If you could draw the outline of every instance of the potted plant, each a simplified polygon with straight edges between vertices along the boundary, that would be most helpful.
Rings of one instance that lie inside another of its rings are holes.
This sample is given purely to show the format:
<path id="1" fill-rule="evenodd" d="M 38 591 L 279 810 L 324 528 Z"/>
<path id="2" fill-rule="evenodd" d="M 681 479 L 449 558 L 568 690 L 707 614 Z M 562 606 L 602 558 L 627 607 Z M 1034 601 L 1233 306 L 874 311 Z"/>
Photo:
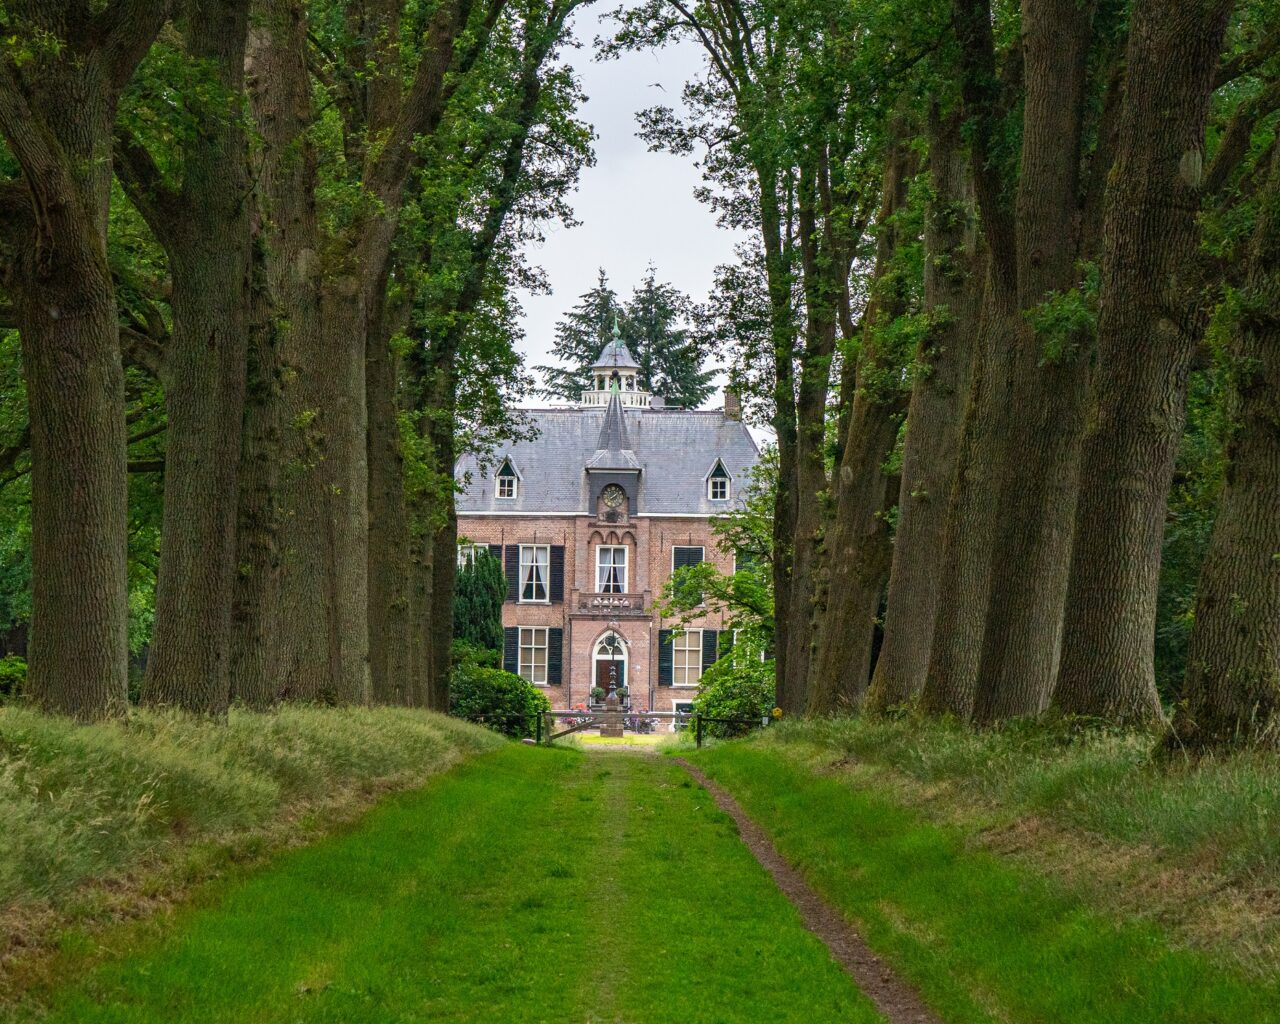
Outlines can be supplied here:
<path id="1" fill-rule="evenodd" d="M 590 691 L 590 696 L 592 703 L 599 703 L 603 702 L 606 696 L 605 690 L 601 687 L 597 685 L 592 687 Z"/>

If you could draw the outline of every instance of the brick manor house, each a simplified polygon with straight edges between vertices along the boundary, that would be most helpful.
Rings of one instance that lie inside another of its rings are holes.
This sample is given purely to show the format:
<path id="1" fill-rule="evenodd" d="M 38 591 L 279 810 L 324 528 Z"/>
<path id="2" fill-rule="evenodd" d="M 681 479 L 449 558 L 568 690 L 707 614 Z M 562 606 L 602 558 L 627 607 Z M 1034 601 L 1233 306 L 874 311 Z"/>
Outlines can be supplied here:
<path id="1" fill-rule="evenodd" d="M 579 405 L 530 410 L 537 436 L 510 446 L 483 469 L 470 455 L 457 464 L 460 561 L 483 547 L 502 559 L 509 587 L 504 612 L 504 667 L 545 688 L 554 708 L 592 704 L 592 693 L 625 687 L 625 703 L 640 711 L 688 711 L 703 671 L 719 656 L 723 616 L 712 612 L 692 620 L 685 631 L 663 622 L 655 606 L 674 569 L 711 559 L 723 572 L 733 572 L 733 555 L 720 552 L 711 529 L 711 519 L 737 506 L 759 453 L 731 394 L 722 409 L 708 411 L 667 408 L 662 400 L 638 389 L 638 365 L 616 331 L 592 371 L 594 389 L 582 393 Z"/>

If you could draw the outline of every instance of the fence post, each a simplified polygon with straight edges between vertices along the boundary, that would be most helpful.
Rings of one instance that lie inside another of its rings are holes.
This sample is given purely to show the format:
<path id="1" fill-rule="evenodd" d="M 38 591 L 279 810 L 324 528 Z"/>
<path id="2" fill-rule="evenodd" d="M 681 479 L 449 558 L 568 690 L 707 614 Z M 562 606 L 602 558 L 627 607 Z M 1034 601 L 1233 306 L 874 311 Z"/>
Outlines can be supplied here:
<path id="1" fill-rule="evenodd" d="M 695 728 L 696 748 L 700 749 L 702 745 L 703 737 L 702 720 L 700 712 L 695 712 L 694 720 L 695 722 Z"/>
<path id="2" fill-rule="evenodd" d="M 543 728 L 543 713 L 539 712 L 537 716 L 536 725 L 536 734 L 535 745 L 541 745 Z"/>

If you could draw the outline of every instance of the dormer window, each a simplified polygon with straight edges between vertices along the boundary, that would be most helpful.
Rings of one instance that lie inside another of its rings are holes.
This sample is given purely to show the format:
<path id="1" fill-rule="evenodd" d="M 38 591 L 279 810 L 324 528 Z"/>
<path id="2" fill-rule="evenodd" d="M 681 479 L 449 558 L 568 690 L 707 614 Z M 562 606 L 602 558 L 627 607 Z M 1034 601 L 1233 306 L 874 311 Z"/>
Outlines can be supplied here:
<path id="1" fill-rule="evenodd" d="M 497 498 L 502 499 L 516 499 L 518 492 L 518 478 L 509 460 L 504 462 L 497 475 Z"/>
<path id="2" fill-rule="evenodd" d="M 721 462 L 718 459 L 707 479 L 708 497 L 710 501 L 729 501 L 731 494 L 731 478 Z"/>

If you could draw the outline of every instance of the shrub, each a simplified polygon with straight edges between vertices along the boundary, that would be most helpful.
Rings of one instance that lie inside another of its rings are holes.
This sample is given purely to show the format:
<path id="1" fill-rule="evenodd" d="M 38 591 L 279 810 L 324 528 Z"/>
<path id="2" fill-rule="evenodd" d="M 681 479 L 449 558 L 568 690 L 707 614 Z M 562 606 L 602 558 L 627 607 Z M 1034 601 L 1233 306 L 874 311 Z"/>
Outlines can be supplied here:
<path id="1" fill-rule="evenodd" d="M 550 702 L 544 693 L 521 677 L 487 664 L 486 653 L 462 644 L 455 644 L 455 658 L 450 691 L 450 713 L 456 717 L 482 725 L 515 739 L 532 736 L 539 715 L 550 709 Z"/>
<path id="2" fill-rule="evenodd" d="M 454 590 L 454 638 L 471 646 L 502 651 L 503 641 L 502 611 L 507 592 L 507 582 L 501 561 L 485 550 L 479 550 L 457 573 Z"/>
<path id="3" fill-rule="evenodd" d="M 0 700 L 8 699 L 22 695 L 25 684 L 27 671 L 26 661 L 18 655 L 8 655 L 0 659 Z"/>
<path id="4" fill-rule="evenodd" d="M 731 655 L 727 655 L 716 662 L 703 674 L 699 693 L 694 703 L 696 711 L 709 718 L 742 718 L 758 720 L 770 714 L 775 704 L 774 661 L 762 662 L 749 657 L 738 660 Z M 704 730 L 709 735 L 723 737 L 742 735 L 752 728 L 746 725 L 723 725 L 711 723 Z"/>

